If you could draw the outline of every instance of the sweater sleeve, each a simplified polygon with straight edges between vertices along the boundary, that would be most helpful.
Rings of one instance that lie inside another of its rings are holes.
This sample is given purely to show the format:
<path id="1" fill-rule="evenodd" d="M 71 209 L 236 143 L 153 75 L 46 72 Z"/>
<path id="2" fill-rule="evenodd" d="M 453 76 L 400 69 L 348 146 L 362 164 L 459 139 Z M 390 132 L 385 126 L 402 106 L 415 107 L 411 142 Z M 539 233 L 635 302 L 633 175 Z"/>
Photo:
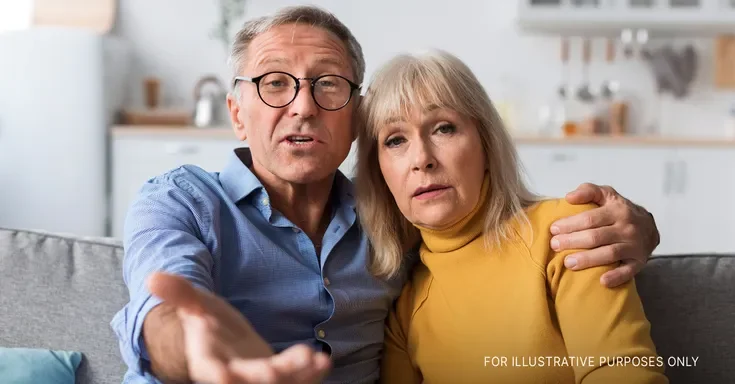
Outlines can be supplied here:
<path id="1" fill-rule="evenodd" d="M 411 283 L 409 281 L 404 287 L 401 294 L 397 300 L 393 309 L 389 315 L 386 323 L 384 347 L 382 362 L 380 382 L 384 384 L 404 384 L 421 383 L 422 379 L 420 373 L 413 363 L 411 359 L 408 347 L 408 332 L 413 306 L 413 292 Z"/>
<path id="2" fill-rule="evenodd" d="M 572 250 L 556 252 L 549 248 L 548 261 L 546 267 L 547 281 L 562 335 L 569 356 L 591 357 L 595 363 L 591 366 L 575 365 L 575 382 L 584 384 L 629 383 L 644 384 L 658 384 L 669 383 L 664 374 L 664 360 L 658 356 L 650 334 L 651 326 L 645 315 L 634 280 L 612 289 L 601 285 L 600 278 L 606 272 L 613 269 L 618 265 L 610 265 L 577 271 L 568 270 L 563 263 L 566 256 L 576 251 Z M 574 206 L 561 202 L 555 208 L 549 222 L 561 217 L 570 216 L 593 207 L 590 206 Z"/>

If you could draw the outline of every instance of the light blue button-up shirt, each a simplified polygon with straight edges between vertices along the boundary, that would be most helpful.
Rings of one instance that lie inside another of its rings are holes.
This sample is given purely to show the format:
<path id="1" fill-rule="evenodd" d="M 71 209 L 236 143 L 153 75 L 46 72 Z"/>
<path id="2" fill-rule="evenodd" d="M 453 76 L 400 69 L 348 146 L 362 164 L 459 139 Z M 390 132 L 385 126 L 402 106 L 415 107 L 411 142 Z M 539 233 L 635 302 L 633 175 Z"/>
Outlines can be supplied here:
<path id="1" fill-rule="evenodd" d="M 249 148 L 238 148 L 223 172 L 209 173 L 195 166 L 184 166 L 147 181 L 129 210 L 125 223 L 123 276 L 130 292 L 130 301 L 112 320 L 111 325 L 117 335 L 123 358 L 129 368 L 123 383 L 143 383 L 158 382 L 149 373 L 141 332 L 145 315 L 161 301 L 152 296 L 145 286 L 145 279 L 152 271 L 161 270 L 184 276 L 197 286 L 214 292 L 223 297 L 246 316 L 260 335 L 278 352 L 298 343 L 305 343 L 319 350 L 330 351 L 334 368 L 326 383 L 366 383 L 378 380 L 384 333 L 384 321 L 404 282 L 403 278 L 386 281 L 374 278 L 368 271 L 367 239 L 356 220 L 355 202 L 352 183 L 337 170 L 331 200 L 333 215 L 323 239 L 320 256 L 307 235 L 271 206 L 267 192 L 248 167 L 252 164 Z"/>

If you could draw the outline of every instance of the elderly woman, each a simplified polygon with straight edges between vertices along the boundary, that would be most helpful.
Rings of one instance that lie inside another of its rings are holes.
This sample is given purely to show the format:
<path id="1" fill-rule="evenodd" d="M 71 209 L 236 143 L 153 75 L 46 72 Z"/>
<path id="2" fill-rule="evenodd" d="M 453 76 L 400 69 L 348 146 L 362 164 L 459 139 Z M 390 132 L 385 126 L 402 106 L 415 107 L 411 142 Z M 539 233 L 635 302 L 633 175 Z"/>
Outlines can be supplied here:
<path id="1" fill-rule="evenodd" d="M 420 259 L 388 320 L 382 374 L 384 383 L 532 383 L 667 383 L 661 360 L 657 357 L 647 320 L 633 281 L 611 290 L 599 285 L 600 276 L 615 265 L 570 272 L 562 264 L 569 251 L 556 252 L 549 247 L 551 222 L 593 207 L 571 205 L 560 199 L 542 199 L 532 194 L 523 183 L 514 146 L 484 89 L 466 65 L 448 53 L 437 51 L 419 56 L 405 55 L 395 58 L 377 72 L 360 109 L 365 123 L 360 132 L 357 171 L 358 210 L 373 247 L 372 271 L 381 276 L 395 276 L 407 269 L 404 255 L 420 242 Z"/>

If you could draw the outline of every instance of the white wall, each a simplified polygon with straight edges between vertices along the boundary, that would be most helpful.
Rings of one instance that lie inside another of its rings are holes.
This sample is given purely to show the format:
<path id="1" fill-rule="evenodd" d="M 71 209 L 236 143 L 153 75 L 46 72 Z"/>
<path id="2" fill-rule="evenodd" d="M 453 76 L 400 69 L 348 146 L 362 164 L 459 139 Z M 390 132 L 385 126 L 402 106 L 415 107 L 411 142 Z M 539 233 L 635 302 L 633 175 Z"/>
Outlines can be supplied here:
<path id="1" fill-rule="evenodd" d="M 0 33 L 28 28 L 30 26 L 33 12 L 33 2 L 30 0 L 17 0 L 9 1 L 0 1 Z"/>
<path id="2" fill-rule="evenodd" d="M 515 27 L 516 1 L 504 0 L 377 0 L 365 1 L 320 0 L 310 2 L 331 10 L 350 27 L 362 44 L 367 60 L 368 79 L 379 64 L 398 52 L 426 47 L 439 47 L 454 53 L 467 62 L 495 99 L 507 98 L 519 102 L 520 125 L 526 126 L 534 121 L 539 106 L 553 96 L 560 82 L 562 70 L 558 58 L 558 40 L 551 37 L 521 36 Z M 141 104 L 140 81 L 145 75 L 155 75 L 163 78 L 167 98 L 190 104 L 192 89 L 198 77 L 211 72 L 229 80 L 226 64 L 226 53 L 221 43 L 209 37 L 218 15 L 215 0 L 127 0 L 119 2 L 121 9 L 116 33 L 131 40 L 136 55 L 134 73 L 130 83 L 130 104 Z M 712 85 L 712 40 L 701 39 L 695 41 L 700 57 L 700 69 L 689 98 L 683 101 L 663 101 L 660 110 L 655 97 L 654 82 L 648 67 L 639 61 L 621 62 L 610 68 L 603 62 L 604 41 L 596 41 L 594 56 L 597 61 L 590 69 L 593 84 L 609 78 L 618 79 L 626 93 L 634 96 L 633 121 L 642 127 L 651 125 L 662 114 L 664 134 L 717 136 L 722 133 L 722 121 L 730 104 L 735 102 L 735 94 L 714 91 Z M 247 6 L 246 17 L 263 15 L 284 6 L 304 2 L 284 0 L 250 0 Z M 580 74 L 581 65 L 578 61 L 573 63 L 572 72 Z M 572 81 L 582 81 L 578 75 Z"/>
<path id="3" fill-rule="evenodd" d="M 130 42 L 133 52 L 132 72 L 127 91 L 127 105 L 139 106 L 143 105 L 142 79 L 147 76 L 158 76 L 163 82 L 164 102 L 177 104 L 186 103 L 191 104 L 195 83 L 201 77 L 212 73 L 220 76 L 223 80 L 227 78 L 226 62 L 227 52 L 222 44 L 209 37 L 218 17 L 217 0 L 123 0 L 119 2 L 119 11 L 114 33 Z"/>

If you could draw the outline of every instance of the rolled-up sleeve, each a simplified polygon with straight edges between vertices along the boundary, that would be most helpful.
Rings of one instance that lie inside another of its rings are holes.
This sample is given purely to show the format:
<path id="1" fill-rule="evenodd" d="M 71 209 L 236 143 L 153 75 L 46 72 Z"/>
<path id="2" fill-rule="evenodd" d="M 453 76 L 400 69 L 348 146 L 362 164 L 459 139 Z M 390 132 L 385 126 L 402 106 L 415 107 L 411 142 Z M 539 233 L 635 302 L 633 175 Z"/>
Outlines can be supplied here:
<path id="1" fill-rule="evenodd" d="M 175 179 L 172 173 L 151 180 L 144 185 L 130 207 L 125 220 L 123 241 L 125 252 L 123 264 L 123 277 L 131 299 L 112 319 L 111 325 L 117 336 L 122 356 L 129 369 L 141 376 L 150 377 L 146 370 L 148 357 L 142 338 L 143 321 L 150 310 L 162 302 L 151 295 L 145 284 L 147 278 L 153 271 L 162 271 L 183 276 L 200 288 L 213 291 L 212 275 L 214 260 L 205 242 L 207 235 L 204 231 L 211 219 L 211 203 L 186 181 Z"/>

